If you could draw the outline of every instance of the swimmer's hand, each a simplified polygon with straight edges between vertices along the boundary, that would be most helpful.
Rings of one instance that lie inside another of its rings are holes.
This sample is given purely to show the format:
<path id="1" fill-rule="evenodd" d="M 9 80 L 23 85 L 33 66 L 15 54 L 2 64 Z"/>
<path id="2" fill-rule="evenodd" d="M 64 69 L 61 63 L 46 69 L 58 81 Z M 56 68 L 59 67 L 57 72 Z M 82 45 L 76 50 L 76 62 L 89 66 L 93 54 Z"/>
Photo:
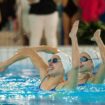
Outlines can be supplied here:
<path id="1" fill-rule="evenodd" d="M 79 24 L 79 20 L 76 20 L 73 25 L 70 33 L 69 32 L 69 37 L 72 38 L 75 36 L 76 36 L 78 30 Z"/>

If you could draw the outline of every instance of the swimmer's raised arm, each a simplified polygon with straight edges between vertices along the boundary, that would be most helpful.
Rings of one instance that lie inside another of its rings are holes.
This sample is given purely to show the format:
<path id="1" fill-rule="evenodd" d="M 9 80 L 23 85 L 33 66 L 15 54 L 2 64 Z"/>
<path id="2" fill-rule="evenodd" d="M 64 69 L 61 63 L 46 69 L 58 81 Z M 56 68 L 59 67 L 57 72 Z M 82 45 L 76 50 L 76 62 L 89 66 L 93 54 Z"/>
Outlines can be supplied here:
<path id="1" fill-rule="evenodd" d="M 10 58 L 5 61 L 0 63 L 0 71 L 4 70 L 5 68 L 14 63 L 17 61 L 27 58 L 30 58 L 32 62 L 35 66 L 36 67 L 40 70 L 40 72 L 41 78 L 45 77 L 45 76 L 47 73 L 47 68 L 48 66 L 43 60 L 37 53 L 38 52 L 34 51 L 30 48 L 23 48 L 18 51 L 17 52 L 16 54 L 15 54 Z"/>
<path id="2" fill-rule="evenodd" d="M 65 89 L 72 90 L 76 89 L 78 82 L 78 70 L 76 69 L 71 69 L 70 73 L 68 73 L 68 79 L 64 86 Z"/>
<path id="3" fill-rule="evenodd" d="M 59 48 L 58 50 L 57 48 L 45 45 L 43 45 L 36 47 L 32 47 L 32 49 L 38 52 L 42 51 L 45 52 L 54 54 L 59 52 Z"/>
<path id="4" fill-rule="evenodd" d="M 99 28 L 97 31 L 96 29 L 96 33 L 95 31 L 93 38 L 91 39 L 93 40 L 97 43 L 101 56 L 103 62 L 105 62 L 105 46 L 100 36 L 101 32 L 101 30 Z"/>
<path id="5" fill-rule="evenodd" d="M 79 23 L 78 19 L 76 22 L 75 20 L 75 23 L 73 25 L 70 33 L 69 36 L 71 38 L 72 46 L 72 67 L 74 68 L 78 68 L 80 65 L 80 56 L 78 44 L 77 34 Z"/>
<path id="6" fill-rule="evenodd" d="M 95 32 L 93 37 L 92 40 L 96 41 L 97 44 L 99 49 L 102 60 L 103 64 L 102 63 L 96 75 L 95 76 L 94 81 L 93 79 L 93 83 L 98 84 L 103 83 L 103 82 L 105 78 L 105 46 L 100 36 L 101 32 L 101 30 L 99 29 L 97 30 L 95 31 L 97 32 Z"/>
<path id="7" fill-rule="evenodd" d="M 80 68 L 71 69 L 70 73 L 68 73 L 68 79 L 64 87 L 67 89 L 74 90 L 77 88 L 78 84 L 81 84 L 81 81 L 78 80 L 78 75 L 80 71 L 80 73 L 84 73 L 90 70 L 85 66 L 83 68 L 79 69 Z"/>
<path id="8" fill-rule="evenodd" d="M 104 82 L 105 76 L 105 63 L 101 64 L 101 65 L 99 69 L 92 82 L 92 83 L 97 84 L 102 84 Z"/>
<path id="9" fill-rule="evenodd" d="M 68 74 L 68 81 L 65 87 L 69 89 L 75 89 L 77 87 L 78 81 L 78 74 L 80 63 L 80 55 L 78 45 L 77 35 L 76 37 L 77 33 L 79 24 L 79 21 L 75 21 L 75 23 L 74 23 L 70 33 L 69 36 L 71 38 L 72 46 L 72 69 Z"/>
<path id="10" fill-rule="evenodd" d="M 39 45 L 41 46 L 33 47 L 27 47 L 25 48 L 32 49 L 33 51 L 40 52 L 44 52 L 54 54 L 58 53 L 60 50 L 58 48 L 49 46 L 47 45 Z"/>

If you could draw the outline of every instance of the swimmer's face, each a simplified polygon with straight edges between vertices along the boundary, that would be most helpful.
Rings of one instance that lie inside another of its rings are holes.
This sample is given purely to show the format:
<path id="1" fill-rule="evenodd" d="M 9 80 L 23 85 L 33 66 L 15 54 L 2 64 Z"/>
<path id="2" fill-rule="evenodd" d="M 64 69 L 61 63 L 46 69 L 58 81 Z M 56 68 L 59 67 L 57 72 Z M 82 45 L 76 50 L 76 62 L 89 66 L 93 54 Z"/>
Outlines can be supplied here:
<path id="1" fill-rule="evenodd" d="M 93 63 L 89 55 L 88 54 L 83 52 L 83 53 L 80 54 L 80 67 L 82 67 L 87 66 L 91 71 L 93 68 Z"/>
<path id="2" fill-rule="evenodd" d="M 64 72 L 63 66 L 61 60 L 59 56 L 55 55 L 53 55 L 48 61 L 48 72 L 49 72 L 57 74 L 63 74 Z"/>

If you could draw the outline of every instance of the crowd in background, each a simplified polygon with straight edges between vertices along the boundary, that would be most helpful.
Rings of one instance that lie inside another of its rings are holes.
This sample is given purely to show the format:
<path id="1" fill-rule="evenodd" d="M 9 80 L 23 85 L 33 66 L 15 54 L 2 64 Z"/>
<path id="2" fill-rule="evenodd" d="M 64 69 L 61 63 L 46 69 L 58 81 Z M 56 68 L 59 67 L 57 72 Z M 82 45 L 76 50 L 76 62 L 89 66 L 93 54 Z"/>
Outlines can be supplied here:
<path id="1" fill-rule="evenodd" d="M 20 36 L 24 37 L 24 40 L 26 40 L 30 46 L 36 46 L 41 44 L 43 40 L 42 39 L 44 34 L 46 40 L 46 44 L 50 45 L 55 47 L 62 44 L 63 45 L 70 45 L 71 43 L 70 39 L 69 38 L 69 33 L 74 22 L 74 21 L 78 19 L 81 20 L 78 33 L 78 40 L 80 44 L 93 44 L 95 43 L 90 40 L 92 35 L 95 31 L 95 30 L 99 28 L 102 29 L 102 36 L 101 34 L 102 39 L 104 42 L 105 44 L 105 24 L 104 26 L 105 20 L 105 0 L 0 0 L 0 31 L 2 32 L 6 31 L 15 32 L 17 35 L 17 39 Z"/>

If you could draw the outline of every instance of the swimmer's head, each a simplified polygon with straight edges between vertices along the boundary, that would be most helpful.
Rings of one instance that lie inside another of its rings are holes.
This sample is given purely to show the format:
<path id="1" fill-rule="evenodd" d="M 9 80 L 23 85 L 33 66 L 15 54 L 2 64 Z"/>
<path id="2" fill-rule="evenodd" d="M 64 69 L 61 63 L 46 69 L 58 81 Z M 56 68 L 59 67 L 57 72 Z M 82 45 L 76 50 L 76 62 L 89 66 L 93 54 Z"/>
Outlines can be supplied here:
<path id="1" fill-rule="evenodd" d="M 72 64 L 70 56 L 69 56 L 66 54 L 60 51 L 60 52 L 55 54 L 51 57 L 52 58 L 48 60 L 49 64 L 49 70 L 52 70 L 50 69 L 54 70 L 55 69 L 60 72 L 61 71 L 65 74 L 66 74 L 71 70 L 72 66 L 71 67 Z"/>
<path id="2" fill-rule="evenodd" d="M 96 53 L 96 51 L 92 49 L 87 49 L 89 50 L 86 50 L 80 54 L 80 65 L 81 67 L 85 65 L 91 70 L 92 70 L 92 73 L 96 73 L 99 67 L 99 66 L 102 62 L 101 58 L 98 53 L 97 51 Z"/>

